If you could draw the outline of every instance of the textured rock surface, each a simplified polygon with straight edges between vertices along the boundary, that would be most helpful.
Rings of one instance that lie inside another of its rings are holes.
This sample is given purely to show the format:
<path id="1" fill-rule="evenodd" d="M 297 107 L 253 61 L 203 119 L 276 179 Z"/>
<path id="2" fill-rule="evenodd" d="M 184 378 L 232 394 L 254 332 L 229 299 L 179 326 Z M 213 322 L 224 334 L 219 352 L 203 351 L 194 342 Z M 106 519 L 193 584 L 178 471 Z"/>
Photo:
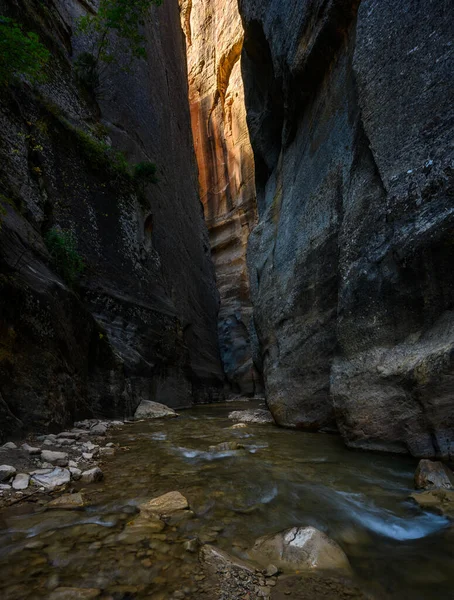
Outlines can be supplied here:
<path id="1" fill-rule="evenodd" d="M 265 566 L 271 562 L 286 571 L 298 571 L 308 569 L 333 570 L 349 570 L 350 566 L 347 557 L 339 545 L 322 532 L 312 527 L 294 527 L 288 530 L 279 533 L 261 537 L 255 543 L 250 553 L 251 557 L 260 562 Z"/>
<path id="2" fill-rule="evenodd" d="M 162 404 L 150 401 L 142 401 L 135 413 L 134 416 L 135 419 L 149 419 L 170 418 L 174 418 L 178 416 L 176 412 L 172 409 Z"/>
<path id="3" fill-rule="evenodd" d="M 311 429 L 330 428 L 337 425 L 349 446 L 409 453 L 420 456 L 449 456 L 454 454 L 454 403 L 452 399 L 454 334 L 454 280 L 453 273 L 454 189 L 452 25 L 454 6 L 443 1 L 394 3 L 390 0 L 288 0 L 239 0 L 245 31 L 243 66 L 248 121 L 255 158 L 259 224 L 251 235 L 248 256 L 255 323 L 260 343 L 268 404 L 279 424 Z"/>
<path id="4" fill-rule="evenodd" d="M 200 191 L 210 235 L 210 242 L 221 299 L 219 318 L 219 334 L 222 362 L 233 391 L 251 395 L 261 390 L 261 379 L 253 363 L 251 343 L 251 309 L 246 257 L 246 250 L 249 234 L 256 221 L 256 206 L 253 156 L 247 128 L 244 101 L 244 91 L 241 74 L 241 53 L 243 42 L 243 31 L 236 0 L 219 1 L 209 0 L 180 0 L 182 21 L 187 43 L 190 106 L 195 148 L 199 170 Z"/>
<path id="5" fill-rule="evenodd" d="M 26 84 L 3 91 L 0 106 L 1 218 L 0 257 L 0 437 L 22 429 L 59 427 L 78 418 L 95 414 L 108 417 L 132 415 L 142 398 L 179 406 L 217 398 L 224 382 L 217 341 L 217 316 L 219 300 L 200 201 L 187 98 L 187 73 L 177 0 L 171 0 L 154 9 L 146 23 L 148 61 L 137 61 L 129 74 L 116 67 L 108 73 L 107 89 L 96 106 L 76 83 L 71 62 L 83 48 L 83 41 L 71 37 L 75 20 L 89 4 L 76 0 L 53 0 L 47 4 L 34 0 L 0 0 L 0 13 L 10 16 L 36 31 L 50 49 L 53 58 L 50 79 L 36 91 Z M 50 226 L 71 230 L 87 267 L 76 293 L 71 291 L 58 274 L 43 239 Z M 159 183 L 148 187 L 144 202 L 121 175 L 93 159 L 93 149 L 112 142 L 115 148 L 124 151 L 129 162 L 151 161 L 157 163 Z"/>
<path id="6" fill-rule="evenodd" d="M 447 466 L 440 462 L 436 462 L 425 459 L 422 459 L 419 463 L 415 475 L 415 485 L 416 489 L 428 489 L 435 488 L 454 489 L 454 474 Z"/>

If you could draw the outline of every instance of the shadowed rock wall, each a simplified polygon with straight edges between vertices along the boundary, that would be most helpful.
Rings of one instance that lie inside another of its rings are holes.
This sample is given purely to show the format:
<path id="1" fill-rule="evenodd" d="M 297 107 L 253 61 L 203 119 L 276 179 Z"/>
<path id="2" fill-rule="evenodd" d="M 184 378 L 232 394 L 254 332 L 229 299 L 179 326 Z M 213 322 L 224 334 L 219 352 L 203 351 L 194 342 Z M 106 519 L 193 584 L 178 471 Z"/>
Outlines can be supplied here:
<path id="1" fill-rule="evenodd" d="M 1 213 L 0 252 L 0 437 L 24 429 L 60 428 L 73 419 L 93 414 L 129 416 L 143 398 L 178 406 L 220 398 L 223 382 L 216 330 L 219 302 L 198 186 L 189 115 L 184 37 L 180 26 L 178 0 L 169 0 L 151 12 L 145 26 L 148 60 L 137 61 L 129 74 L 116 67 L 108 71 L 104 92 L 96 104 L 75 78 L 72 62 L 86 42 L 74 38 L 74 20 L 91 4 L 74 0 L 55 0 L 49 3 L 1 0 L 0 12 L 21 21 L 26 29 L 37 31 L 53 54 L 48 82 L 35 88 L 25 83 L 1 91 L 0 104 Z M 43 239 L 52 226 L 72 231 L 86 267 L 80 282 L 73 290 L 65 283 Z M 151 161 L 157 164 L 159 181 L 142 195 L 125 174 L 105 158 L 105 144 L 124 151 L 129 162 Z"/>
<path id="2" fill-rule="evenodd" d="M 252 313 L 246 259 L 247 240 L 256 220 L 256 206 L 253 156 L 247 128 L 241 68 L 241 54 L 243 43 L 243 31 L 236 0 L 221 2 L 209 0 L 185 0 L 180 2 L 183 29 L 186 35 L 189 78 L 189 97 L 194 141 L 199 169 L 200 191 L 209 232 L 211 248 L 221 300 L 219 319 L 219 334 L 221 354 L 225 372 L 233 391 L 251 395 L 262 390 L 261 378 L 253 362 L 251 343 Z"/>
<path id="3" fill-rule="evenodd" d="M 255 157 L 259 224 L 250 237 L 248 259 L 255 319 L 263 360 L 267 399 L 276 420 L 283 425 L 312 429 L 339 428 L 349 446 L 452 458 L 454 451 L 454 309 L 453 244 L 454 223 L 453 72 L 452 28 L 454 5 L 443 0 L 398 2 L 387 0 L 238 1 L 245 28 L 243 63 L 248 123 Z"/>

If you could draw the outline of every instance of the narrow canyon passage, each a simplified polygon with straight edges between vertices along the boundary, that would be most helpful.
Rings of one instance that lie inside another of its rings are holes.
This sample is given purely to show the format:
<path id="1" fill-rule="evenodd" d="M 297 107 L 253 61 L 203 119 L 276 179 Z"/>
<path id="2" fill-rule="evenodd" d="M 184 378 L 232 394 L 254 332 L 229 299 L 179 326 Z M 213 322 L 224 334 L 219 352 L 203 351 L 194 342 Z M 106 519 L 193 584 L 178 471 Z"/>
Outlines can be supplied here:
<path id="1" fill-rule="evenodd" d="M 454 111 L 454 2 L 445 0 L 149 0 L 0 0 L 0 600 L 440 600 L 454 598 Z"/>

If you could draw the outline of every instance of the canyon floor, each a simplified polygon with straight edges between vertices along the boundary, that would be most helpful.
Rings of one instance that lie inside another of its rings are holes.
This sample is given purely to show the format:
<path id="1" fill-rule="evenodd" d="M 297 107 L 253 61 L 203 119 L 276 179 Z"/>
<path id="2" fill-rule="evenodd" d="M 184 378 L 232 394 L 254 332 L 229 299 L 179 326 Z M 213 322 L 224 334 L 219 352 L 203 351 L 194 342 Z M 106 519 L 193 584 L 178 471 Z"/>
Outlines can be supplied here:
<path id="1" fill-rule="evenodd" d="M 453 529 L 448 518 L 421 510 L 410 498 L 417 459 L 348 451 L 338 436 L 296 432 L 269 425 L 249 424 L 234 429 L 228 415 L 232 410 L 250 408 L 250 402 L 194 408 L 181 413 L 179 418 L 134 423 L 110 429 L 104 443 L 113 444 L 116 454 L 102 459 L 103 481 L 89 484 L 73 480 L 66 492 L 81 493 L 84 504 L 73 509 L 50 507 L 48 498 L 40 496 L 2 510 L 0 517 L 0 596 L 5 600 L 47 599 L 152 599 L 181 598 L 224 599 L 287 598 L 304 599 L 355 598 L 436 599 L 453 597 Z M 302 572 L 291 574 L 246 571 L 241 567 L 257 537 L 295 526 L 312 526 L 326 533 L 344 549 L 352 569 L 344 575 Z M 189 510 L 177 513 L 165 523 L 144 523 L 138 507 L 154 498 L 176 490 L 187 498 Z M 214 547 L 229 553 L 231 558 L 211 570 L 202 557 Z"/>

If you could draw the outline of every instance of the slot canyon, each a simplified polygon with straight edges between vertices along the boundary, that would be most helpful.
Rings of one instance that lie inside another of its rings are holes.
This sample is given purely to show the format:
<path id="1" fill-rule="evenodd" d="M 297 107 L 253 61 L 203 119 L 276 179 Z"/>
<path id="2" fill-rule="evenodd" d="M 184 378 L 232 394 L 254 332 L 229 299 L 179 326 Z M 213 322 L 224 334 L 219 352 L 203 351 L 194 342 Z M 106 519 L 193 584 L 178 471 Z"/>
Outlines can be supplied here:
<path id="1" fill-rule="evenodd" d="M 107 0 L 0 0 L 0 596 L 6 600 L 284 600 L 433 600 L 453 597 L 454 451 L 454 3 L 445 0 Z"/>

